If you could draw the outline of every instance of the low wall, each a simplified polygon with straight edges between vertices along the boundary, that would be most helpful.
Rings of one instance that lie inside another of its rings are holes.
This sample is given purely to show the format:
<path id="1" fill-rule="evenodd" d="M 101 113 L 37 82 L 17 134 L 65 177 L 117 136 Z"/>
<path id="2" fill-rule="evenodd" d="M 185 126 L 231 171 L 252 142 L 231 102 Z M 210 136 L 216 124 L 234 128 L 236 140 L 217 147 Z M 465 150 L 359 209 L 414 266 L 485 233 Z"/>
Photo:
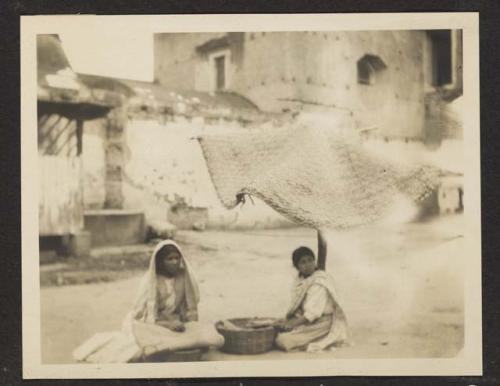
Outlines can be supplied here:
<path id="1" fill-rule="evenodd" d="M 172 121 L 158 120 L 150 117 L 130 116 L 123 131 L 123 173 L 122 180 L 123 208 L 144 211 L 145 221 L 169 221 L 183 230 L 203 222 L 203 227 L 222 229 L 272 228 L 292 225 L 289 221 L 259 200 L 249 201 L 243 206 L 229 210 L 221 205 L 211 181 L 201 149 L 197 141 L 192 138 L 204 132 L 223 130 L 228 128 L 246 130 L 237 122 L 227 122 L 222 120 L 215 124 L 205 124 L 202 119 L 188 120 L 179 116 Z M 428 148 L 423 142 L 401 139 L 388 139 L 365 136 L 364 145 L 373 151 L 396 162 L 402 161 L 431 164 L 454 173 L 462 173 L 464 168 L 463 151 L 463 141 L 459 139 L 443 140 L 437 148 Z M 99 120 L 84 129 L 84 187 L 85 205 L 87 209 L 103 209 L 105 194 L 105 128 Z M 326 121 L 334 126 L 347 126 L 344 117 L 338 118 L 338 122 L 333 122 L 331 116 L 314 113 L 310 115 L 305 114 L 300 118 L 305 122 L 312 120 Z M 451 199 L 450 194 L 446 194 L 447 200 L 441 197 L 440 202 L 456 202 L 456 191 Z M 184 207 L 184 210 L 176 213 L 172 212 L 172 207 Z"/>
<path id="2" fill-rule="evenodd" d="M 372 138 L 364 141 L 364 145 L 369 149 L 383 157 L 388 158 L 393 161 L 398 163 L 403 161 L 410 163 L 420 163 L 432 165 L 448 172 L 462 174 L 464 169 L 464 144 L 462 140 L 458 139 L 447 139 L 443 140 L 440 146 L 434 149 L 428 148 L 420 141 L 388 140 Z"/>
<path id="3" fill-rule="evenodd" d="M 237 123 L 223 123 L 216 125 L 205 125 L 200 121 L 188 121 L 180 119 L 176 121 L 162 123 L 151 120 L 137 120 L 131 119 L 124 130 L 126 152 L 123 184 L 124 208 L 143 209 L 147 220 L 166 220 L 176 224 L 181 228 L 188 228 L 204 219 L 206 228 L 220 228 L 227 229 L 265 227 L 280 227 L 290 225 L 289 221 L 263 203 L 256 200 L 254 206 L 250 201 L 242 208 L 228 210 L 221 205 L 211 181 L 201 149 L 197 141 L 191 138 L 204 132 L 222 130 L 237 127 Z M 194 213 L 184 213 L 185 219 L 180 219 L 181 215 L 172 213 L 171 207 L 184 206 L 195 208 L 206 208 L 206 214 Z"/>
<path id="4" fill-rule="evenodd" d="M 146 234 L 144 215 L 141 211 L 111 210 L 96 210 L 94 211 L 86 211 L 84 218 L 85 228 L 91 235 L 91 247 L 111 246 L 126 245 L 144 243 Z"/>

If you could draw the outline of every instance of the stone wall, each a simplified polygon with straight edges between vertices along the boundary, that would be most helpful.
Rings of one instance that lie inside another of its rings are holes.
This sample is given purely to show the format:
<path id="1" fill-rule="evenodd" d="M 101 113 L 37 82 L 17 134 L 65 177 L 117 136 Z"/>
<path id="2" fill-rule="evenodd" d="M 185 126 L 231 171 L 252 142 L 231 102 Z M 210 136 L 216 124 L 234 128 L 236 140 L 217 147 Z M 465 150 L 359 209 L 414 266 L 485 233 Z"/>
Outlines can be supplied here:
<path id="1" fill-rule="evenodd" d="M 226 34 L 224 33 L 165 33 L 154 35 L 154 75 L 155 79 L 158 83 L 168 85 L 168 88 L 174 90 L 191 90 L 195 89 L 197 78 L 195 74 L 197 70 L 197 55 L 195 51 L 196 46 L 200 45 L 208 40 L 217 38 Z"/>
<path id="2" fill-rule="evenodd" d="M 109 113 L 106 123 L 106 128 L 107 138 L 105 151 L 106 161 L 106 176 L 105 183 L 106 183 L 104 208 L 109 209 L 122 209 L 124 200 L 122 189 L 122 176 L 124 161 L 124 130 L 127 119 L 124 109 L 116 108 Z"/>
<path id="3" fill-rule="evenodd" d="M 299 109 L 305 106 L 318 104 L 341 115 L 348 114 L 357 125 L 366 126 L 376 125 L 383 135 L 404 138 L 421 138 L 423 134 L 424 118 L 424 31 L 390 31 L 362 32 L 265 32 L 245 33 L 244 40 L 236 40 L 231 50 L 240 54 L 231 56 L 232 64 L 230 89 L 247 97 L 265 111 L 280 111 L 284 109 Z M 158 56 L 155 70 L 158 81 L 167 87 L 179 87 L 187 72 L 193 70 L 191 77 L 197 80 L 187 80 L 185 87 L 195 87 L 206 92 L 209 82 L 202 76 L 209 77 L 206 58 L 196 53 L 195 46 L 221 35 L 200 33 L 196 34 L 160 34 L 155 37 L 155 51 Z M 358 83 L 357 61 L 367 54 L 379 57 L 387 67 L 378 74 L 375 82 L 369 85 Z"/>
<path id="4" fill-rule="evenodd" d="M 190 120 L 177 115 L 168 120 L 131 114 L 123 126 L 114 124 L 106 119 L 88 122 L 84 128 L 83 152 L 85 209 L 103 209 L 111 200 L 122 209 L 144 211 L 146 222 L 159 221 L 169 221 L 182 228 L 190 228 L 194 226 L 222 229 L 247 228 L 271 228 L 291 225 L 286 219 L 258 200 L 253 203 L 249 200 L 241 207 L 228 210 L 221 205 L 213 186 L 198 142 L 192 138 L 206 131 L 216 131 L 229 129 L 246 130 L 236 121 L 220 121 L 215 124 L 206 123 L 200 118 Z M 369 134 L 364 139 L 365 146 L 398 163 L 402 158 L 410 162 L 427 163 L 453 173 L 463 173 L 463 142 L 460 138 L 443 140 L 437 148 L 429 148 L 421 140 L 389 139 Z M 296 117 L 299 122 L 322 125 L 326 122 L 334 127 L 345 128 L 345 122 L 336 115 L 322 112 L 305 112 Z M 108 144 L 108 138 L 115 139 Z M 120 132 L 122 138 L 116 138 Z"/>
<path id="5" fill-rule="evenodd" d="M 84 207 L 89 210 L 106 209 L 122 209 L 124 200 L 123 193 L 123 168 L 125 160 L 124 129 L 128 118 L 124 109 L 115 108 L 104 118 L 86 121 L 83 127 L 82 152 L 83 166 L 83 181 Z"/>
<path id="6" fill-rule="evenodd" d="M 84 209 L 103 209 L 106 196 L 106 147 L 107 141 L 106 124 L 106 118 L 84 121 L 83 131 L 82 148 L 83 178 L 83 187 Z"/>

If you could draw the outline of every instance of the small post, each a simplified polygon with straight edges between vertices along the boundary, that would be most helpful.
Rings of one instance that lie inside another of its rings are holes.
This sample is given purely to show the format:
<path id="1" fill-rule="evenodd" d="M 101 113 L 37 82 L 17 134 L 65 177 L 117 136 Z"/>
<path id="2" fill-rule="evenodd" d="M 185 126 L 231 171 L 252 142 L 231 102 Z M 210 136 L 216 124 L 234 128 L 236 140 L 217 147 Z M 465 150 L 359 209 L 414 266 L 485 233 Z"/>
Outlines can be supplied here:
<path id="1" fill-rule="evenodd" d="M 318 263 L 317 265 L 320 270 L 326 271 L 326 267 L 327 247 L 327 243 L 325 238 L 321 230 L 317 230 L 318 238 Z"/>

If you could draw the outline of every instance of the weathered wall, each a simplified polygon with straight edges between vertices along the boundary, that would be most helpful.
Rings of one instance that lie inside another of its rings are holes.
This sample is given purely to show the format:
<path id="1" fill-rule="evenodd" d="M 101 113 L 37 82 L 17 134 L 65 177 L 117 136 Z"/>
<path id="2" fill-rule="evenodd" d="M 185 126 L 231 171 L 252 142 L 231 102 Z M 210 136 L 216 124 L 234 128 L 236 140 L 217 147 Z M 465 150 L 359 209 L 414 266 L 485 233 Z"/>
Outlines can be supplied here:
<path id="1" fill-rule="evenodd" d="M 437 145 L 442 141 L 446 139 L 459 139 L 463 138 L 463 118 L 462 114 L 463 108 L 463 97 L 460 97 L 451 102 L 444 101 L 439 93 L 434 92 L 426 94 L 425 103 L 425 127 L 424 131 L 426 140 L 432 144 Z"/>
<path id="2" fill-rule="evenodd" d="M 235 75 L 231 86 L 235 91 L 244 95 L 258 105 L 261 110 L 266 111 L 279 112 L 291 104 L 281 99 L 294 99 L 300 97 L 298 85 L 300 81 L 294 68 L 294 61 L 298 55 L 295 51 L 294 40 L 300 36 L 296 33 L 264 32 L 255 33 L 246 33 L 241 67 Z"/>
<path id="3" fill-rule="evenodd" d="M 106 117 L 100 119 L 90 120 L 85 122 L 83 128 L 83 148 L 82 152 L 83 174 L 83 196 L 85 209 L 103 209 L 106 196 L 106 146 L 107 142 L 106 125 Z"/>
<path id="4" fill-rule="evenodd" d="M 85 122 L 83 126 L 82 152 L 83 164 L 83 189 L 85 209 L 121 209 L 123 205 L 122 179 L 124 160 L 124 129 L 127 119 L 124 109 L 114 108 L 106 117 Z"/>
<path id="5" fill-rule="evenodd" d="M 191 138 L 202 130 L 223 130 L 225 126 L 214 126 L 180 120 L 163 124 L 152 120 L 130 120 L 125 128 L 126 158 L 123 189 L 125 208 L 144 210 L 147 220 L 167 220 L 175 222 L 175 215 L 170 212 L 172 207 L 178 205 L 182 207 L 184 203 L 188 206 L 196 208 L 193 213 L 185 215 L 200 220 L 200 208 L 207 208 L 205 225 L 209 227 L 225 228 L 248 227 L 269 227 L 286 225 L 290 223 L 266 205 L 257 201 L 254 206 L 249 202 L 244 207 L 231 210 L 224 209 L 218 199 L 207 169 L 199 144 Z M 177 224 L 182 227 L 188 226 L 182 221 Z"/>
<path id="6" fill-rule="evenodd" d="M 143 210 L 147 221 L 169 221 L 182 228 L 190 228 L 195 222 L 211 228 L 258 228 L 286 226 L 291 224 L 258 199 L 254 206 L 249 199 L 243 207 L 230 210 L 225 209 L 219 202 L 208 172 L 202 153 L 197 141 L 190 139 L 204 131 L 213 131 L 229 129 L 246 130 L 234 122 L 207 124 L 200 118 L 191 120 L 178 116 L 169 121 L 132 115 L 123 127 L 120 156 L 121 184 L 119 189 L 123 210 Z M 365 145 L 375 151 L 398 162 L 402 157 L 409 162 L 429 163 L 451 172 L 463 173 L 463 142 L 459 140 L 444 140 L 437 149 L 430 149 L 419 140 L 388 140 L 370 135 L 365 138 Z M 106 175 L 106 154 L 109 123 L 105 119 L 87 123 L 84 128 L 84 165 L 86 208 L 102 209 L 105 205 L 107 184 Z M 339 127 L 345 127 L 345 121 L 334 114 L 308 112 L 300 114 L 297 118 L 298 122 L 322 125 L 326 123 Z"/>
<path id="7" fill-rule="evenodd" d="M 124 131 L 127 120 L 125 109 L 121 108 L 115 108 L 108 114 L 106 122 L 106 132 L 107 136 L 105 152 L 106 162 L 106 183 L 104 207 L 110 209 L 122 209 L 124 200 L 122 189 L 122 185 L 124 158 Z"/>
<path id="8" fill-rule="evenodd" d="M 189 90 L 198 89 L 195 87 L 197 78 L 195 75 L 198 67 L 198 57 L 194 49 L 208 40 L 217 38 L 226 34 L 224 33 L 164 33 L 154 35 L 154 72 L 155 80 L 161 84 L 168 85 L 168 88 L 175 90 Z M 197 81 L 203 83 L 203 79 Z M 202 87 L 201 90 L 205 91 Z"/>
<path id="9" fill-rule="evenodd" d="M 423 45 L 422 40 L 423 32 L 415 31 L 382 31 L 377 32 L 299 32 L 262 34 L 257 32 L 252 39 L 247 38 L 244 62 L 245 70 L 244 85 L 234 84 L 235 89 L 248 97 L 264 109 L 273 109 L 309 107 L 314 104 L 327 105 L 327 109 L 340 115 L 349 114 L 357 125 L 379 127 L 381 135 L 411 138 L 421 136 L 424 116 L 422 55 Z M 381 58 L 387 66 L 372 85 L 359 84 L 357 78 L 357 62 L 366 54 L 376 55 Z M 296 99 L 297 102 L 279 102 L 284 99 Z"/>
<path id="10" fill-rule="evenodd" d="M 240 53 L 232 56 L 232 68 L 230 89 L 247 97 L 265 111 L 280 111 L 284 108 L 297 108 L 305 105 L 299 102 L 283 101 L 292 99 L 310 103 L 320 103 L 341 114 L 349 114 L 357 125 L 377 125 L 382 135 L 406 138 L 422 137 L 424 120 L 424 91 L 423 54 L 425 33 L 421 31 L 399 31 L 353 32 L 267 32 L 245 33 L 245 38 L 232 48 Z M 199 33 L 201 34 L 158 34 L 155 41 L 155 52 L 158 56 L 155 69 L 158 81 L 168 87 L 178 88 L 191 71 L 191 79 L 184 83 L 184 87 L 196 87 L 201 90 L 206 90 L 207 81 L 200 81 L 202 74 L 209 76 L 207 60 L 195 52 L 195 46 L 221 35 Z M 365 53 L 379 56 L 387 66 L 373 85 L 359 84 L 357 80 L 357 62 Z"/>
<path id="11" fill-rule="evenodd" d="M 445 139 L 438 148 L 430 148 L 420 141 L 407 141 L 395 140 L 386 142 L 382 139 L 377 139 L 373 138 L 365 140 L 364 145 L 372 151 L 392 160 L 399 163 L 403 160 L 410 163 L 427 164 L 432 165 L 441 169 L 446 172 L 461 174 L 464 172 L 464 144 L 462 140 L 458 139 Z"/>
<path id="12" fill-rule="evenodd" d="M 296 74 L 304 74 L 300 83 L 300 97 L 315 102 L 335 105 L 340 110 L 349 111 L 360 126 L 377 126 L 381 135 L 412 138 L 421 136 L 424 112 L 423 97 L 423 74 L 421 66 L 422 54 L 421 32 L 415 31 L 381 31 L 379 32 L 338 32 L 325 34 L 305 33 L 294 43 L 299 47 L 294 50 L 297 56 L 294 61 Z M 378 56 L 388 67 L 379 73 L 374 84 L 369 85 L 357 83 L 357 61 L 367 54 Z M 317 63 L 312 69 L 310 63 Z M 304 53 L 300 57 L 299 52 Z"/>

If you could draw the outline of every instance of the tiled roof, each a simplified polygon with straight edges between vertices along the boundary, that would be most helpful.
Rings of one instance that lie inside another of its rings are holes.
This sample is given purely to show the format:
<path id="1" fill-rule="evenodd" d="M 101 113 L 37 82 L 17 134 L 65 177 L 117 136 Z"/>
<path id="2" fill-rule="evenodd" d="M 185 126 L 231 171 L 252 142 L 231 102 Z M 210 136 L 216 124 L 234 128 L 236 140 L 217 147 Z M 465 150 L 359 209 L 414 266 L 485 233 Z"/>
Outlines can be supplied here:
<path id="1" fill-rule="evenodd" d="M 93 111 L 92 115 L 102 115 L 106 113 L 109 108 L 115 107 L 121 103 L 120 95 L 111 93 L 94 90 L 85 85 L 80 76 L 74 72 L 66 56 L 58 36 L 56 35 L 37 35 L 37 98 L 39 102 L 77 105 L 79 104 L 85 107 L 85 111 Z"/>
<path id="2" fill-rule="evenodd" d="M 141 106 L 148 106 L 161 109 L 166 109 L 178 114 L 184 114 L 190 116 L 242 118 L 252 120 L 257 116 L 264 115 L 255 104 L 238 93 L 230 92 L 216 92 L 212 93 L 206 92 L 186 90 L 178 91 L 172 90 L 151 82 L 146 82 L 127 80 L 119 80 L 134 90 L 136 96 L 131 98 L 131 103 Z"/>

